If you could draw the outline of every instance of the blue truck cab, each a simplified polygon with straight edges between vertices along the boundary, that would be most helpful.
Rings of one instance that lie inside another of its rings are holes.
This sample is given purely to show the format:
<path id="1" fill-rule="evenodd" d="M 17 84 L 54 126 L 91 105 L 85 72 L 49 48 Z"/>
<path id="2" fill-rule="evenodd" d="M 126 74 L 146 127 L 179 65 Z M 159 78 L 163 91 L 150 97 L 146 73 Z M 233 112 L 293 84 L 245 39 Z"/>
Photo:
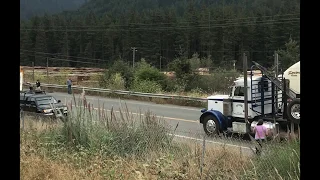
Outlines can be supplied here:
<path id="1" fill-rule="evenodd" d="M 207 101 L 208 105 L 207 109 L 202 109 L 201 112 L 202 113 L 199 119 L 201 124 L 203 124 L 204 131 L 209 135 L 218 134 L 225 132 L 230 132 L 246 134 L 247 133 L 251 133 L 251 129 L 255 126 L 258 119 L 272 114 L 273 105 L 274 99 L 272 100 L 271 86 L 271 82 L 266 78 L 261 75 L 256 75 L 252 76 L 249 76 L 247 80 L 248 114 L 248 121 L 245 123 L 244 99 L 244 77 L 236 79 L 230 89 L 229 95 L 215 95 L 207 97 Z M 276 125 L 271 122 L 265 122 L 264 125 L 271 129 L 276 128 Z M 281 98 L 279 95 L 278 98 L 281 102 Z"/>

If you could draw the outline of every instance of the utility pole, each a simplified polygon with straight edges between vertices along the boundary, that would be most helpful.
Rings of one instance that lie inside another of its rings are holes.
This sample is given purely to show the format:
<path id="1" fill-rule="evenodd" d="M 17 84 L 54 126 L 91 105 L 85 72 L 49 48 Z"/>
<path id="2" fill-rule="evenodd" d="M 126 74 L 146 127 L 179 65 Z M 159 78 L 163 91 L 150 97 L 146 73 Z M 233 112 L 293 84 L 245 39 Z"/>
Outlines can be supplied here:
<path id="1" fill-rule="evenodd" d="M 47 69 L 46 67 L 47 71 L 47 82 L 49 80 L 48 76 L 49 72 L 48 70 L 49 64 L 48 60 L 50 59 L 47 57 Z"/>
<path id="2" fill-rule="evenodd" d="M 245 53 L 243 53 L 243 65 L 244 81 L 244 112 L 245 122 L 249 123 L 248 122 L 248 95 L 247 90 L 248 92 L 247 79 L 247 57 Z"/>
<path id="3" fill-rule="evenodd" d="M 211 55 L 211 23 L 210 25 L 211 13 L 209 9 L 209 50 L 208 55 L 209 53 L 208 57 L 212 56 Z"/>
<path id="4" fill-rule="evenodd" d="M 278 53 L 275 52 L 274 57 L 274 59 L 275 63 L 274 61 L 275 69 L 275 74 L 276 78 L 278 78 L 279 72 L 279 64 L 278 57 Z"/>
<path id="5" fill-rule="evenodd" d="M 160 54 L 160 69 L 159 67 L 160 71 L 161 73 L 161 62 L 162 56 Z"/>
<path id="6" fill-rule="evenodd" d="M 35 78 L 34 71 L 34 62 L 32 62 L 33 75 L 32 78 L 33 76 L 33 82 Z"/>
<path id="7" fill-rule="evenodd" d="M 233 70 L 235 70 L 235 67 L 236 63 L 235 65 L 236 61 L 236 60 L 231 61 L 233 62 Z"/>
<path id="8" fill-rule="evenodd" d="M 80 33 L 80 54 L 81 56 L 83 51 L 82 48 L 83 50 L 82 45 L 82 30 Z"/>
<path id="9" fill-rule="evenodd" d="M 277 55 L 276 50 L 274 54 L 274 58 L 275 74 L 275 78 L 278 78 L 279 72 L 278 73 L 279 69 L 278 54 Z M 276 98 L 275 103 L 275 110 L 278 110 L 278 88 L 276 85 L 275 90 L 275 95 L 276 97 L 275 100 Z"/>
<path id="10" fill-rule="evenodd" d="M 225 43 L 224 45 L 225 40 L 224 35 L 224 26 L 222 26 L 222 38 L 223 38 L 222 42 L 223 40 L 222 44 L 223 46 L 222 53 L 223 51 L 222 56 L 222 60 L 224 60 L 225 53 L 224 55 L 225 51 L 224 53 L 225 47 Z M 223 20 L 223 24 L 224 22 L 224 0 L 223 1 L 223 6 L 222 10 Z"/>
<path id="11" fill-rule="evenodd" d="M 67 61 L 69 58 L 69 47 L 68 40 L 68 36 L 67 25 L 66 27 L 66 49 Z"/>
<path id="12" fill-rule="evenodd" d="M 135 57 L 135 52 L 137 51 L 136 47 L 131 47 L 131 48 L 133 52 L 133 67 L 134 69 Z"/>
<path id="13" fill-rule="evenodd" d="M 103 47 L 104 43 L 103 38 L 104 38 L 103 33 L 102 31 L 101 36 L 101 52 L 102 50 L 101 55 L 102 60 L 104 60 L 104 45 Z"/>

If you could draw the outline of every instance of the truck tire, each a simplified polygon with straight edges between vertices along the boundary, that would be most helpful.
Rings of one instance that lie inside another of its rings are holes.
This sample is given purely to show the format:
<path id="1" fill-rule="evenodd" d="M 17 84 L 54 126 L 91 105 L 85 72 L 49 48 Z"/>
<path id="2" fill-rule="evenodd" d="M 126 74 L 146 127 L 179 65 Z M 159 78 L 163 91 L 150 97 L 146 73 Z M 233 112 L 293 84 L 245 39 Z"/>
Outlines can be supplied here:
<path id="1" fill-rule="evenodd" d="M 203 126 L 205 133 L 209 136 L 215 135 L 219 135 L 220 133 L 220 126 L 218 120 L 212 115 L 208 115 L 204 117 L 203 122 Z"/>
<path id="2" fill-rule="evenodd" d="M 300 124 L 300 99 L 298 98 L 299 99 L 294 99 L 290 102 L 289 103 L 287 107 L 287 113 L 289 121 L 294 123 L 295 124 Z"/>

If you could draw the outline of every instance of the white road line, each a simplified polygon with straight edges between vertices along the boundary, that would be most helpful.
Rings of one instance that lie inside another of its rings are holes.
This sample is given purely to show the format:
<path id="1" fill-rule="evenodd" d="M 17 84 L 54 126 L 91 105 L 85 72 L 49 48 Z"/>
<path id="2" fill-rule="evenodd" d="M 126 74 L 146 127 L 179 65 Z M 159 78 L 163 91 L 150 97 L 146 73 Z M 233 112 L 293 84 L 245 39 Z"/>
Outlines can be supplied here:
<path id="1" fill-rule="evenodd" d="M 236 145 L 232 144 L 223 143 L 209 140 L 207 140 L 205 141 L 210 143 L 224 145 L 234 147 L 246 149 L 250 149 L 249 147 Z M 181 138 L 194 140 L 199 141 L 203 141 L 203 139 L 199 139 L 191 137 L 179 135 L 168 134 L 170 135 L 174 135 L 172 136 Z"/>
<path id="2" fill-rule="evenodd" d="M 190 120 L 178 118 L 169 117 L 161 116 L 156 116 L 154 117 L 160 118 L 172 120 L 181 121 L 195 123 L 199 123 L 199 121 L 195 120 Z M 130 114 L 137 115 L 145 116 L 145 114 L 139 113 L 129 112 Z M 111 112 L 111 110 L 105 109 L 100 109 L 101 110 Z M 113 112 L 120 113 L 120 111 L 113 110 Z M 94 110 L 98 110 L 99 108 L 93 108 Z M 71 105 L 74 107 L 75 107 L 75 105 Z M 123 112 L 121 113 L 125 113 L 127 112 Z M 79 106 L 82 107 L 84 106 Z"/>
<path id="3" fill-rule="evenodd" d="M 123 99 L 120 100 L 123 101 L 128 104 L 135 104 L 142 105 L 151 106 L 160 107 L 158 106 L 162 106 L 164 105 L 159 105 L 146 103 L 134 102 L 130 102 L 130 101 L 128 102 Z M 86 99 L 91 100 L 107 101 L 119 102 L 118 101 L 117 99 L 116 101 L 113 99 L 109 99 L 108 97 L 108 100 L 104 100 L 104 98 L 103 97 L 96 99 L 98 98 L 94 98 L 91 96 L 92 97 L 88 96 L 90 97 L 87 96 Z M 181 107 L 172 106 L 170 105 L 171 106 L 166 108 L 173 108 L 187 110 L 200 112 L 200 108 L 198 109 L 187 108 Z M 60 94 L 60 92 L 58 96 L 70 97 L 69 96 L 69 95 Z M 134 101 L 136 101 L 135 99 Z"/>

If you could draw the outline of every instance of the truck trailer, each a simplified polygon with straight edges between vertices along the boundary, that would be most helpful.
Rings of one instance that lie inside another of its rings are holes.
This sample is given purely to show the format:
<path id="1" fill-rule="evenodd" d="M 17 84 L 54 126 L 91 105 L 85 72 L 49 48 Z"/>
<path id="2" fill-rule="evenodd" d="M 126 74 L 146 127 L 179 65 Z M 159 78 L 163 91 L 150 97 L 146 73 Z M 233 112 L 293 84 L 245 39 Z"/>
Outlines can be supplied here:
<path id="1" fill-rule="evenodd" d="M 201 115 L 199 119 L 203 126 L 204 131 L 208 135 L 213 135 L 225 132 L 239 133 L 243 134 L 252 133 L 252 129 L 260 118 L 264 120 L 264 124 L 270 131 L 275 133 L 279 132 L 279 123 L 289 123 L 300 124 L 300 61 L 290 67 L 280 76 L 275 75 L 259 64 L 253 61 L 250 74 L 236 79 L 230 89 L 230 93 L 227 95 L 215 95 L 207 97 L 208 107 L 201 110 Z M 262 73 L 260 76 L 253 73 L 254 69 L 259 69 Z M 245 77 L 247 77 L 247 81 L 245 84 Z M 246 102 L 247 104 L 247 108 L 245 108 Z M 245 109 L 247 109 L 247 113 L 245 113 Z M 245 99 L 245 92 L 247 93 Z"/>

